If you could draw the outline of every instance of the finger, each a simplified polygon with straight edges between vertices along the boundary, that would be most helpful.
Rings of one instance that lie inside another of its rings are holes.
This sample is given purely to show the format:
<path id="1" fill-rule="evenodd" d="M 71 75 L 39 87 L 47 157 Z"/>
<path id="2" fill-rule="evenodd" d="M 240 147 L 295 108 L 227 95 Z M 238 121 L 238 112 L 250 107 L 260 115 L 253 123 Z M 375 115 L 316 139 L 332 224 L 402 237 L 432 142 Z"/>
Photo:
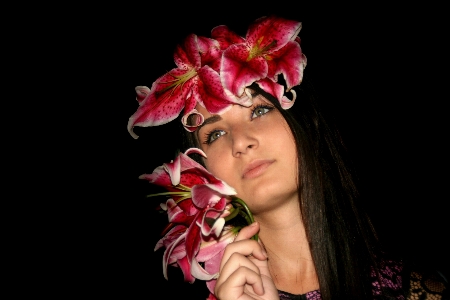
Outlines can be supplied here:
<path id="1" fill-rule="evenodd" d="M 250 239 L 252 237 L 259 232 L 260 228 L 260 226 L 258 222 L 254 222 L 248 226 L 242 228 L 239 232 L 234 242 L 237 242 Z M 263 246 L 259 240 L 258 243 L 260 247 L 255 247 L 252 251 L 252 253 L 245 254 L 248 256 L 254 256 L 259 259 L 263 260 L 267 259 L 267 254 Z"/>
<path id="2" fill-rule="evenodd" d="M 264 295 L 264 290 L 262 280 L 259 274 L 248 268 L 244 267 L 240 267 L 223 281 L 218 282 L 216 283 L 215 292 L 219 299 L 236 299 L 241 298 L 244 294 L 244 290 L 246 285 L 250 285 L 255 293 L 259 295 Z"/>
<path id="3" fill-rule="evenodd" d="M 252 256 L 260 260 L 267 260 L 267 254 L 261 244 L 254 240 L 248 239 L 251 237 L 259 230 L 259 224 L 253 223 L 252 225 L 242 228 L 238 235 L 233 243 L 228 244 L 224 251 L 220 265 L 220 271 L 223 266 L 228 260 L 233 253 L 239 253 L 244 256 Z"/>
<path id="4" fill-rule="evenodd" d="M 258 222 L 255 222 L 251 224 L 242 228 L 239 232 L 235 240 L 236 241 L 247 239 L 249 239 L 259 232 L 260 226 Z"/>
<path id="5" fill-rule="evenodd" d="M 220 270 L 220 275 L 218 279 L 217 278 L 217 283 L 223 282 L 224 281 L 235 272 L 241 268 L 245 268 L 250 270 L 257 274 L 258 275 L 260 275 L 260 271 L 259 269 L 248 257 L 241 254 L 234 252 Z"/>

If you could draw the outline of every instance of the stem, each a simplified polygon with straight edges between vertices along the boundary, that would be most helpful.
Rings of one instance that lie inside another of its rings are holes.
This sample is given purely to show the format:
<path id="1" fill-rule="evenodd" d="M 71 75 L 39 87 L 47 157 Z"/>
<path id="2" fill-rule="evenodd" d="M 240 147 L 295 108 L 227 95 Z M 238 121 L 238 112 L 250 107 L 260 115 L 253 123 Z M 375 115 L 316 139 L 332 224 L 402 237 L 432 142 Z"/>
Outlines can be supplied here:
<path id="1" fill-rule="evenodd" d="M 252 214 L 250 210 L 246 204 L 243 200 L 237 197 L 233 197 L 232 202 L 237 203 L 242 207 L 244 208 L 245 212 L 243 211 L 239 211 L 239 214 L 243 216 L 246 220 L 248 224 L 249 225 L 255 222 Z M 258 241 L 258 234 L 256 234 L 251 238 L 254 240 Z"/>
<path id="2" fill-rule="evenodd" d="M 251 224 L 252 223 L 250 219 L 247 214 L 243 211 L 242 210 L 238 213 L 243 217 L 244 217 L 245 221 L 246 219 L 247 224 Z"/>
<path id="3" fill-rule="evenodd" d="M 232 219 L 239 213 L 240 213 L 240 208 L 238 207 L 234 209 L 233 210 L 228 216 L 223 219 L 225 219 L 225 223 L 226 222 Z"/>
<path id="4" fill-rule="evenodd" d="M 234 197 L 232 201 L 237 203 L 241 205 L 245 210 L 248 216 L 250 221 L 249 225 L 253 223 L 254 221 L 253 216 L 251 212 L 246 204 L 242 199 L 235 197 Z"/>

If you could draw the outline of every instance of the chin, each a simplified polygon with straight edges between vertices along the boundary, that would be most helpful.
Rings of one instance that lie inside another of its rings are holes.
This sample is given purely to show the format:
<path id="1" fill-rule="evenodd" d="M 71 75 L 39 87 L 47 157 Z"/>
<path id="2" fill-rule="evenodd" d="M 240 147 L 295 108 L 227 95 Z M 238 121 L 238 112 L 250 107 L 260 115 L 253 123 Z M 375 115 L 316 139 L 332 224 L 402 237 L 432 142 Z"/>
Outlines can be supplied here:
<path id="1" fill-rule="evenodd" d="M 246 186 L 247 190 L 246 193 L 238 193 L 238 197 L 242 198 L 247 204 L 252 212 L 252 213 L 257 214 L 260 212 L 268 210 L 279 207 L 284 203 L 291 201 L 293 199 L 298 199 L 298 191 L 296 185 L 287 185 L 285 180 L 282 184 L 277 184 L 277 182 L 272 181 L 267 183 L 261 183 L 256 186 L 250 187 Z M 263 186 L 265 188 L 260 188 Z"/>

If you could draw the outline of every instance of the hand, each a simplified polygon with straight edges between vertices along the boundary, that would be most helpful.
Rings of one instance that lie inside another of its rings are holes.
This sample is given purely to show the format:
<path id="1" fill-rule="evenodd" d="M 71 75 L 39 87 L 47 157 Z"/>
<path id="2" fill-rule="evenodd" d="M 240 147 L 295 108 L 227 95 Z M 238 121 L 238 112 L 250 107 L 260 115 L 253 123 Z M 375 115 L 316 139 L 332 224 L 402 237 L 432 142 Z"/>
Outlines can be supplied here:
<path id="1" fill-rule="evenodd" d="M 268 268 L 267 254 L 260 243 L 250 238 L 259 231 L 259 224 L 256 222 L 241 229 L 234 242 L 229 244 L 225 249 L 221 262 L 219 275 L 215 287 L 215 294 L 218 299 L 223 300 L 252 300 L 256 299 L 267 300 L 279 299 L 278 292 L 273 281 Z"/>

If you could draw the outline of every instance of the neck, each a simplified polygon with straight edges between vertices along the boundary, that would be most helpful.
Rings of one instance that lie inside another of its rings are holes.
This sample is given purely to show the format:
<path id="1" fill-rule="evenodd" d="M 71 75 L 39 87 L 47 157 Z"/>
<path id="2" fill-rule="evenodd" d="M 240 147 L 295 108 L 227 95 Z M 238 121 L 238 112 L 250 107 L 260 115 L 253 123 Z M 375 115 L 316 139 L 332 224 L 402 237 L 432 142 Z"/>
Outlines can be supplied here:
<path id="1" fill-rule="evenodd" d="M 317 277 L 305 231 L 300 215 L 297 200 L 295 205 L 280 207 L 278 211 L 265 215 L 256 215 L 255 219 L 259 222 L 261 227 L 259 236 L 268 254 L 269 260 L 269 269 L 277 289 L 294 294 L 302 294 L 319 288 Z"/>

